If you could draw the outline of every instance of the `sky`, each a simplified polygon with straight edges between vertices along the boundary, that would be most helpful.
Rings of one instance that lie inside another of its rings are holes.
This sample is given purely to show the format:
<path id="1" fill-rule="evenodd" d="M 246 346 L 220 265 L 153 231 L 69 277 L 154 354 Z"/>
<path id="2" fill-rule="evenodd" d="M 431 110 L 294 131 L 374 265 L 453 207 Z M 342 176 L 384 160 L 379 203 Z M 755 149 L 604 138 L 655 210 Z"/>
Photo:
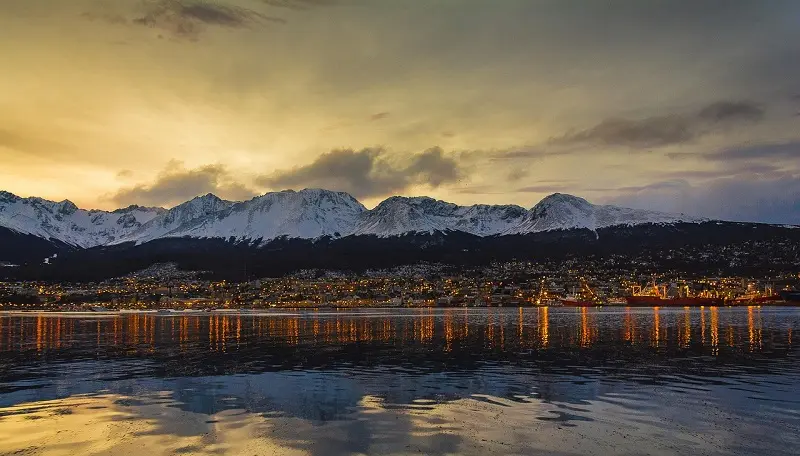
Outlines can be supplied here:
<path id="1" fill-rule="evenodd" d="M 528 208 L 552 192 L 571 193 L 594 202 L 736 220 L 800 224 L 800 1 L 652 0 L 519 0 L 5 0 L 0 3 L 0 189 L 20 195 L 72 201 L 84 208 L 111 209 L 131 204 L 171 206 L 208 192 L 239 201 L 270 191 L 311 187 L 349 192 L 370 208 L 390 195 L 425 195 L 460 204 L 518 204 Z"/>

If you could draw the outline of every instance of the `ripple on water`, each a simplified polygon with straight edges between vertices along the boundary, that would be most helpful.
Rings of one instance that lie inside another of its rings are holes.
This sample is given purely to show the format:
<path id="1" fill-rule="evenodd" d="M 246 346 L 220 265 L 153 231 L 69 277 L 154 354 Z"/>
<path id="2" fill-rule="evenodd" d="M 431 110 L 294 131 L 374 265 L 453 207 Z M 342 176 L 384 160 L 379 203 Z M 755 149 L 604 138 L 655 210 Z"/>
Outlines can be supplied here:
<path id="1" fill-rule="evenodd" d="M 278 454 L 583 454 L 638 453 L 644 449 L 654 454 L 789 454 L 800 445 L 800 368 L 793 338 L 800 323 L 798 311 L 764 308 L 756 312 L 745 309 L 660 309 L 623 309 L 575 311 L 564 309 L 450 309 L 259 313 L 179 316 L 131 315 L 105 317 L 48 315 L 0 317 L 0 453 L 25 452 L 119 454 L 203 454 L 207 453 Z"/>

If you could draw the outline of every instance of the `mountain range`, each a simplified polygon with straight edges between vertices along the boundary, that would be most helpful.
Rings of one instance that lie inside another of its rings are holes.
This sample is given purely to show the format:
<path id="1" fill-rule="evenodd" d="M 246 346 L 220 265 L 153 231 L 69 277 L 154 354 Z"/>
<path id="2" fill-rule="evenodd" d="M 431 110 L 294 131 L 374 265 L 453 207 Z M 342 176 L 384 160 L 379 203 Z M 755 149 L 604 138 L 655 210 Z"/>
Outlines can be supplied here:
<path id="1" fill-rule="evenodd" d="M 134 206 L 108 211 L 80 209 L 68 201 L 55 202 L 33 197 L 25 198 L 0 191 L 0 280 L 95 281 L 126 275 L 158 263 L 173 263 L 183 270 L 203 271 L 215 277 L 233 280 L 282 275 L 305 269 L 361 271 L 422 263 L 475 266 L 508 261 L 520 261 L 559 265 L 566 261 L 654 272 L 665 270 L 701 271 L 705 274 L 754 273 L 797 270 L 800 265 L 800 229 L 784 226 L 712 220 L 684 215 L 592 204 L 580 197 L 557 193 L 547 196 L 529 209 L 514 205 L 480 205 L 462 206 L 426 197 L 390 197 L 370 210 L 347 193 L 317 189 L 271 192 L 246 201 L 227 201 L 209 193 L 168 209 Z"/>
<path id="2" fill-rule="evenodd" d="M 349 236 L 372 235 L 380 237 L 439 232 L 462 232 L 481 237 L 525 234 L 556 230 L 587 229 L 594 231 L 600 228 L 646 224 L 698 223 L 706 220 L 685 215 L 591 204 L 583 198 L 557 193 L 546 197 L 530 209 L 514 205 L 480 205 L 462 206 L 426 197 L 408 197 L 392 196 L 370 210 L 347 193 L 318 189 L 272 192 L 241 202 L 226 201 L 212 194 L 197 197 L 169 209 L 133 206 L 110 211 L 80 209 L 70 201 L 55 202 L 36 197 L 22 198 L 7 192 L 0 192 L 0 226 L 19 234 L 27 235 L 77 248 L 86 248 L 121 244 L 129 242 L 140 244 L 162 238 L 214 238 L 239 241 L 254 241 L 262 245 L 277 238 L 317 239 L 323 237 L 340 238 Z"/>

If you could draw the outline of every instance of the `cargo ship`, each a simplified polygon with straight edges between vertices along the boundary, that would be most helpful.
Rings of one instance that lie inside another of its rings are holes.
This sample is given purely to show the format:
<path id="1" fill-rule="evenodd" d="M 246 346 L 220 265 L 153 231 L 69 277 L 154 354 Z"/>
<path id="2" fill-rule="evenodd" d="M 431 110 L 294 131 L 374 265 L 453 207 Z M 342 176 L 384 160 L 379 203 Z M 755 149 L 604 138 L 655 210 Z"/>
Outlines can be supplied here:
<path id="1" fill-rule="evenodd" d="M 654 283 L 653 285 L 644 290 L 638 286 L 633 287 L 632 296 L 626 296 L 625 299 L 628 306 L 651 307 L 680 307 L 719 306 L 724 305 L 724 298 L 720 297 L 704 296 L 688 296 L 688 287 L 683 287 L 685 295 L 672 297 L 667 296 L 666 286 L 659 286 Z"/>

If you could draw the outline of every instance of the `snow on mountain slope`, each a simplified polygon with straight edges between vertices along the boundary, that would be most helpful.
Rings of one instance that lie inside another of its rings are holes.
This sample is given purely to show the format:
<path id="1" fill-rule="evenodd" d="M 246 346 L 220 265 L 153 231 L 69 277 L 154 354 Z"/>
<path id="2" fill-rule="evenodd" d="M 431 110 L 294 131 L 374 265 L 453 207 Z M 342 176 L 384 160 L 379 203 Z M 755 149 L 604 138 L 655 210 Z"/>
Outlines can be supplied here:
<path id="1" fill-rule="evenodd" d="M 166 234 L 169 237 L 228 238 L 258 240 L 270 240 L 282 236 L 311 239 L 323 236 L 342 236 L 352 232 L 366 209 L 361 203 L 347 193 L 316 189 L 305 189 L 300 191 L 289 190 L 269 193 L 245 202 L 238 203 L 212 216 L 200 218 Z"/>
<path id="2" fill-rule="evenodd" d="M 118 239 L 111 244 L 133 241 L 140 243 L 167 236 L 173 231 L 179 230 L 202 218 L 214 215 L 229 208 L 235 203 L 221 199 L 215 195 L 209 193 L 205 195 L 196 197 L 191 200 L 174 207 L 162 213 L 125 236 Z"/>
<path id="3" fill-rule="evenodd" d="M 461 206 L 457 212 L 458 219 L 454 225 L 454 229 L 481 236 L 497 235 L 503 233 L 512 227 L 518 225 L 526 216 L 528 211 L 519 206 L 513 205 L 473 205 L 471 206 Z"/>
<path id="4" fill-rule="evenodd" d="M 131 232 L 158 215 L 164 209 L 132 206 L 110 212 L 95 210 L 83 210 L 78 208 L 71 202 L 67 200 L 56 202 L 34 197 L 22 198 L 8 192 L 0 191 L 0 225 L 20 233 L 33 235 L 46 239 L 54 239 L 74 246 L 86 248 L 109 243 Z"/>
<path id="5" fill-rule="evenodd" d="M 650 223 L 659 224 L 668 224 L 682 222 L 695 223 L 705 221 L 705 219 L 687 216 L 683 214 L 672 214 L 653 211 L 624 208 L 607 205 L 594 205 L 584 199 L 570 195 L 555 193 L 545 198 L 533 207 L 518 225 L 505 232 L 505 234 L 523 234 L 554 230 L 562 230 L 580 228 L 594 230 L 606 227 L 622 225 L 634 225 Z"/>
<path id="6" fill-rule="evenodd" d="M 535 233 L 543 231 L 580 228 L 594 230 L 615 225 L 666 224 L 682 222 L 701 222 L 706 220 L 679 214 L 672 214 L 592 204 L 582 198 L 558 193 L 546 197 L 529 211 L 515 205 L 483 205 L 461 206 L 426 197 L 390 197 L 370 211 L 349 194 L 319 189 L 307 189 L 299 191 L 290 190 L 270 193 L 242 202 L 225 201 L 211 194 L 197 197 L 168 210 L 132 206 L 111 212 L 81 210 L 67 200 L 58 203 L 37 198 L 21 198 L 6 192 L 0 192 L 0 226 L 22 233 L 61 241 L 81 248 L 133 241 L 141 243 L 164 237 L 229 238 L 267 241 L 279 237 L 314 239 L 323 236 L 374 235 L 385 237 L 413 233 L 430 233 L 436 231 L 460 231 L 480 236 Z"/>
<path id="7" fill-rule="evenodd" d="M 519 223 L 528 211 L 518 206 L 494 206 L 486 205 L 460 206 L 427 197 L 390 197 L 367 213 L 353 234 L 362 235 L 393 236 L 408 233 L 428 233 L 436 231 L 462 231 L 480 236 L 484 236 L 502 233 Z"/>

